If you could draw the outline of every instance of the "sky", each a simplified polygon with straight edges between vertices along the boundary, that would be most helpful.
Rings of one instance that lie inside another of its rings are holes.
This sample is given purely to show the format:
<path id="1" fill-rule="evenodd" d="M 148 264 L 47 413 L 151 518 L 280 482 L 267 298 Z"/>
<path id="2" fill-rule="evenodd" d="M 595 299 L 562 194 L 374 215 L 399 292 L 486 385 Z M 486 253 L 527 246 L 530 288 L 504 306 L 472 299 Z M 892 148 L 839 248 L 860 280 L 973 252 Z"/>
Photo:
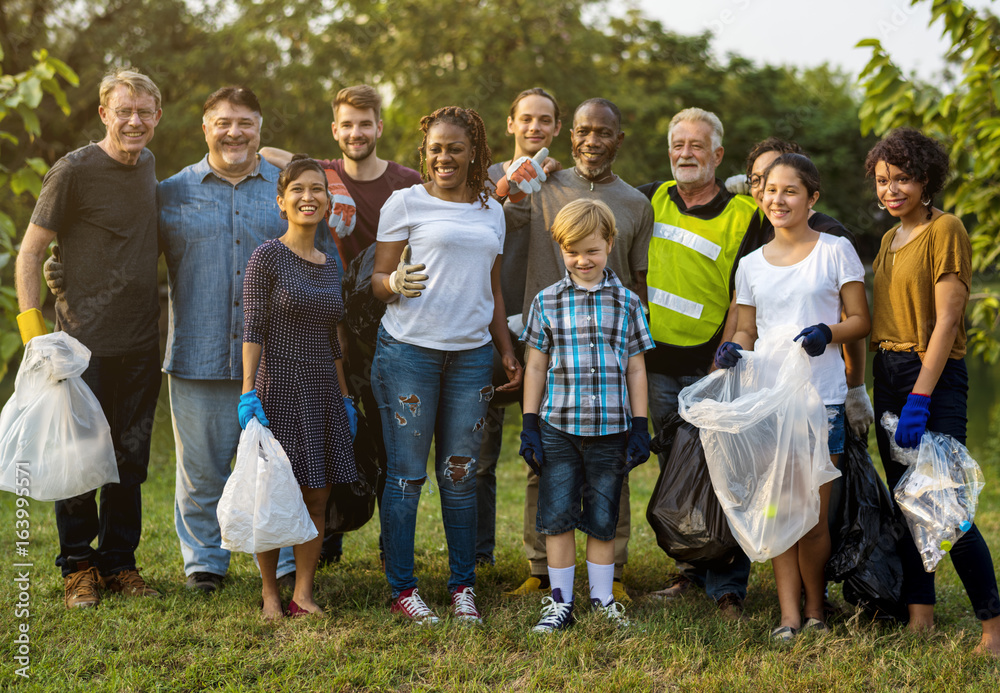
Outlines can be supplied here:
<path id="1" fill-rule="evenodd" d="M 807 67 L 828 62 L 857 75 L 871 57 L 871 48 L 856 49 L 854 44 L 865 38 L 878 38 L 893 60 L 905 73 L 915 72 L 925 80 L 940 71 L 949 42 L 940 38 L 942 22 L 929 26 L 931 1 L 921 2 L 914 6 L 907 0 L 638 0 L 637 4 L 647 16 L 661 20 L 667 28 L 683 35 L 695 35 L 709 29 L 714 35 L 712 45 L 715 53 L 723 60 L 727 52 L 734 52 L 761 64 L 789 65 Z M 971 7 L 987 7 L 1000 14 L 1000 6 L 990 0 L 965 0 Z"/>

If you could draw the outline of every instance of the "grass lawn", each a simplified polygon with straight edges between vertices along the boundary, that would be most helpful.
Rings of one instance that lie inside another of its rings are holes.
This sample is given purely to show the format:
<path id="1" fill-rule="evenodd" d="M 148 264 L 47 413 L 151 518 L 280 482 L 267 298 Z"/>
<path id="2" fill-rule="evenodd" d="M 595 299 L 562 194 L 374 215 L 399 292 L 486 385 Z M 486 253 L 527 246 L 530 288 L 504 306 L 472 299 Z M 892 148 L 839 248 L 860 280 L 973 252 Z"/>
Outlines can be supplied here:
<path id="1" fill-rule="evenodd" d="M 15 557 L 15 497 L 4 493 L 0 516 L 8 540 L 1 582 L 0 689 L 51 691 L 584 691 L 789 691 L 806 690 L 881 691 L 997 691 L 1000 687 L 1000 663 L 970 654 L 980 629 L 949 559 L 938 569 L 937 631 L 925 637 L 911 636 L 904 629 L 879 627 L 849 613 L 834 622 L 829 637 L 801 637 L 790 648 L 773 645 L 767 637 L 779 615 L 771 565 L 755 564 L 746 605 L 749 621 L 735 624 L 717 619 L 715 606 L 703 593 L 691 591 L 669 606 L 642 597 L 660 586 L 674 564 L 657 546 L 643 515 L 658 472 L 654 460 L 632 473 L 633 534 L 625 580 L 634 600 L 627 610 L 634 627 L 617 633 L 587 614 L 568 632 L 543 639 L 527 633 L 538 617 L 540 598 L 506 599 L 501 593 L 518 585 L 528 572 L 520 543 L 524 466 L 516 456 L 517 418 L 511 409 L 498 476 L 497 566 L 480 571 L 476 590 L 485 625 L 465 628 L 445 618 L 440 626 L 423 628 L 389 617 L 387 584 L 378 567 L 378 519 L 346 538 L 343 562 L 323 569 L 317 577 L 317 598 L 328 610 L 327 619 L 286 619 L 272 626 L 259 617 L 259 581 L 250 555 L 235 555 L 225 588 L 208 597 L 185 590 L 181 558 L 173 525 L 173 444 L 164 386 L 154 432 L 154 453 L 144 491 L 145 529 L 138 556 L 144 577 L 165 594 L 161 601 L 107 597 L 97 609 L 69 611 L 62 606 L 63 584 L 53 560 L 58 548 L 51 504 L 31 502 L 28 559 Z M 447 602 L 447 555 L 436 486 L 422 497 L 417 535 L 417 566 L 422 596 L 441 615 Z M 976 521 L 993 549 L 995 567 L 1000 553 L 1000 448 L 996 443 L 974 451 L 988 479 Z M 15 562 L 30 561 L 30 679 L 17 676 L 18 596 Z M 583 605 L 587 595 L 584 556 L 578 553 L 577 595 Z M 993 439 L 1000 437 L 1000 418 L 994 412 Z M 832 598 L 842 604 L 839 587 L 831 588 Z"/>

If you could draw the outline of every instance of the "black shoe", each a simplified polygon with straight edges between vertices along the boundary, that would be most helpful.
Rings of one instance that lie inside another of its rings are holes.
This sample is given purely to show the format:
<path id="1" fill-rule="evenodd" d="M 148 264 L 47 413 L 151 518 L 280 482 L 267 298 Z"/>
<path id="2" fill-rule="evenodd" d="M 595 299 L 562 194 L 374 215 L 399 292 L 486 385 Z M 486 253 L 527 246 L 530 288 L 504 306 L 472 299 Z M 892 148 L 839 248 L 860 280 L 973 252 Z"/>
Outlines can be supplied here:
<path id="1" fill-rule="evenodd" d="M 224 579 L 223 576 L 207 572 L 195 572 L 187 577 L 186 584 L 186 588 L 194 590 L 199 590 L 205 593 L 210 593 L 215 591 L 220 588 Z"/>
<path id="2" fill-rule="evenodd" d="M 316 568 L 321 568 L 331 564 L 335 564 L 341 561 L 342 554 L 334 554 L 329 556 L 321 554 Z"/>

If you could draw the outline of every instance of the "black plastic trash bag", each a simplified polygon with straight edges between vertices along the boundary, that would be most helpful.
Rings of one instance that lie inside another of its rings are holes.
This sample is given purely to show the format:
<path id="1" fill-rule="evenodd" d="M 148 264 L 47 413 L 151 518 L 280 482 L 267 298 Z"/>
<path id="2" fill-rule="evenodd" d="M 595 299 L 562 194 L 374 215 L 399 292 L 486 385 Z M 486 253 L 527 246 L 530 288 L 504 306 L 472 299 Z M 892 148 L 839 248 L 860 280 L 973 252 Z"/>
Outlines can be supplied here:
<path id="1" fill-rule="evenodd" d="M 728 522 L 714 491 L 699 436 L 698 429 L 672 413 L 666 420 L 652 443 L 651 449 L 653 453 L 669 452 L 667 460 L 654 489 L 646 514 L 647 519 L 654 531 L 659 546 L 671 557 L 678 561 L 703 566 L 721 567 L 731 563 L 738 549 L 738 544 L 731 531 Z"/>
<path id="2" fill-rule="evenodd" d="M 867 451 L 867 444 L 847 427 L 845 449 L 839 460 L 839 468 L 843 475 L 842 500 L 833 535 L 833 550 L 825 571 L 827 580 L 843 583 L 843 595 L 846 601 L 862 608 L 874 618 L 907 620 L 907 608 L 900 600 L 902 581 L 902 565 L 896 551 L 896 542 L 902 531 L 902 526 L 886 486 L 879 476 Z"/>
<path id="3" fill-rule="evenodd" d="M 349 484 L 334 484 L 326 508 L 326 534 L 351 532 L 362 527 L 373 517 L 381 474 L 376 445 L 367 421 L 363 414 L 359 411 L 357 432 L 354 442 L 354 454 L 359 479 Z M 380 430 L 375 434 L 382 435 Z"/>

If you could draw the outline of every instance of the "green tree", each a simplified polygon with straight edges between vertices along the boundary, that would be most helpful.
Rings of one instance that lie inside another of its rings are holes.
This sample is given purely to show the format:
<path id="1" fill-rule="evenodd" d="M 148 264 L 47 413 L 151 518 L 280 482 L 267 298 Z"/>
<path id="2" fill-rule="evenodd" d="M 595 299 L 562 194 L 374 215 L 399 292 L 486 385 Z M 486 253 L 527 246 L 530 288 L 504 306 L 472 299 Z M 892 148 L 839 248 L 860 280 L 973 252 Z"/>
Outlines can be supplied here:
<path id="1" fill-rule="evenodd" d="M 944 205 L 967 220 L 972 244 L 974 273 L 995 272 L 1000 251 L 1000 207 L 996 202 L 1000 194 L 1000 20 L 988 10 L 973 10 L 962 2 L 949 0 L 932 0 L 932 24 L 940 19 L 952 44 L 946 58 L 959 70 L 957 87 L 945 93 L 933 86 L 909 78 L 894 64 L 877 39 L 864 39 L 857 46 L 872 48 L 872 58 L 858 78 L 865 93 L 860 110 L 862 133 L 881 135 L 899 126 L 916 127 L 945 143 L 949 150 L 954 175 L 945 189 Z M 969 335 L 970 351 L 994 363 L 1000 356 L 1000 342 L 995 338 L 1000 319 L 1000 299 L 976 280 L 972 291 L 970 316 L 974 326 Z M 913 5 L 927 0 L 911 0 Z"/>
<path id="2" fill-rule="evenodd" d="M 24 208 L 25 199 L 35 200 L 40 192 L 42 177 L 48 170 L 47 162 L 36 156 L 16 156 L 24 143 L 30 143 L 42 133 L 37 113 L 44 108 L 46 93 L 55 103 L 61 112 L 68 116 L 70 109 L 62 84 L 78 85 L 78 75 L 63 62 L 51 56 L 44 49 L 33 53 L 35 64 L 18 74 L 6 74 L 0 69 L 0 128 L 0 163 L 0 176 L 0 380 L 7 373 L 9 363 L 20 353 L 21 342 L 16 323 L 18 308 L 13 282 L 15 243 L 19 229 L 15 220 L 22 221 L 23 215 L 10 214 L 15 208 Z M 20 127 L 14 126 L 8 117 L 16 115 L 20 120 Z M 5 55 L 0 47 L 0 61 Z"/>

